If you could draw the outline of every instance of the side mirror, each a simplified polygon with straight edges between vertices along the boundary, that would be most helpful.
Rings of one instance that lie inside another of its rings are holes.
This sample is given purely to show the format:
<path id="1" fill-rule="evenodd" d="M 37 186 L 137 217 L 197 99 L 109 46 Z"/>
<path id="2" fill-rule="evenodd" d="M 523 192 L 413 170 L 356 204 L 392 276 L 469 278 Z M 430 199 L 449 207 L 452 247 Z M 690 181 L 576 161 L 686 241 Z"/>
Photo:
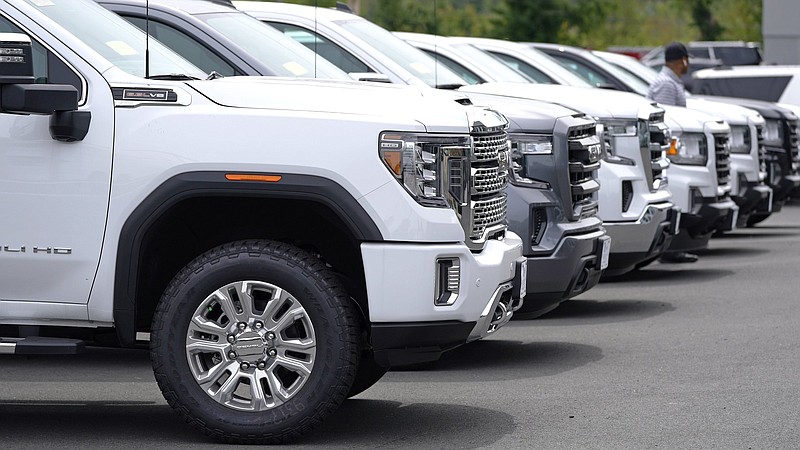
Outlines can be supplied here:
<path id="1" fill-rule="evenodd" d="M 31 41 L 29 36 L 19 33 L 0 33 L 0 112 L 7 113 L 51 115 L 49 129 L 52 138 L 59 141 L 71 142 L 84 139 L 88 132 L 91 116 L 90 111 L 78 111 L 78 91 L 73 85 L 51 84 L 34 84 Z"/>
<path id="2" fill-rule="evenodd" d="M 44 84 L 3 84 L 0 88 L 0 111 L 14 113 L 41 114 L 50 115 L 57 111 L 70 111 L 78 109 L 78 91 L 73 85 Z"/>

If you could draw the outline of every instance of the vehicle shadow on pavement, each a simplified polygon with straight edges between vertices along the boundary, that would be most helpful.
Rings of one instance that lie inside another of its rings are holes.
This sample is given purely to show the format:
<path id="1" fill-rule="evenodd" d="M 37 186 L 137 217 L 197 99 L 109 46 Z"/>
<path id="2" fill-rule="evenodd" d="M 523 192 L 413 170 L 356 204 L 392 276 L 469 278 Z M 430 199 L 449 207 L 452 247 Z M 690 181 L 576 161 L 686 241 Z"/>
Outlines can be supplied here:
<path id="1" fill-rule="evenodd" d="M 645 319 L 673 311 L 677 308 L 670 303 L 661 301 L 652 301 L 636 299 L 597 300 L 583 299 L 571 299 L 560 304 L 557 308 L 541 317 L 526 322 L 540 326 L 557 326 L 574 325 L 583 326 L 590 324 L 612 323 Z"/>
<path id="2" fill-rule="evenodd" d="M 755 232 L 759 230 L 771 230 L 769 229 L 776 230 L 800 230 L 800 225 L 789 225 L 767 224 L 758 224 L 757 226 L 752 228 L 748 228 L 748 230 Z M 734 232 L 733 234 L 743 231 L 741 229 Z"/>
<path id="3" fill-rule="evenodd" d="M 392 369 L 382 382 L 409 382 L 420 383 L 455 382 L 496 381 L 533 378 L 556 375 L 603 359 L 602 350 L 598 347 L 567 342 L 547 342 L 535 341 L 529 342 L 495 339 L 484 339 L 460 347 L 445 353 L 439 361 Z"/>
<path id="4" fill-rule="evenodd" d="M 748 239 L 770 238 L 795 236 L 799 233 L 787 232 L 770 232 L 764 231 L 760 232 L 747 230 L 749 231 L 738 231 L 730 233 L 726 233 L 719 236 L 715 236 L 713 240 L 725 241 L 725 240 Z"/>
<path id="5" fill-rule="evenodd" d="M 0 437 L 5 448 L 22 448 L 36 443 L 40 446 L 95 448 L 105 448 L 119 446 L 136 446 L 142 448 L 175 447 L 182 443 L 194 448 L 205 439 L 202 435 L 185 425 L 168 405 L 154 405 L 147 402 L 89 402 L 73 401 L 11 402 L 2 400 L 0 404 Z"/>
<path id="6" fill-rule="evenodd" d="M 28 356 L 12 355 L 4 356 L 2 363 L 2 382 L 29 381 L 31 372 L 36 372 L 36 382 L 54 382 L 85 381 L 87 373 L 91 371 L 91 379 L 96 382 L 154 382 L 152 368 L 147 350 L 92 347 L 87 347 L 84 352 L 76 355 L 32 355 Z"/>
<path id="7" fill-rule="evenodd" d="M 712 281 L 736 274 L 736 271 L 728 270 L 698 267 L 699 263 L 668 264 L 654 263 L 647 268 L 630 272 L 620 276 L 609 278 L 603 278 L 600 284 L 610 283 L 648 282 L 651 286 L 656 285 L 660 282 L 667 284 L 672 285 L 678 282 L 684 283 L 689 282 L 703 282 Z"/>
<path id="8" fill-rule="evenodd" d="M 350 448 L 354 447 L 425 448 L 452 448 L 456 445 L 453 439 L 456 432 L 458 448 L 480 448 L 491 447 L 503 437 L 515 431 L 514 417 L 505 413 L 484 408 L 450 404 L 418 403 L 405 404 L 393 401 L 367 399 L 356 397 L 345 402 L 335 414 L 323 423 L 321 427 L 297 444 L 319 444 L 328 447 Z M 362 395 L 369 396 L 369 390 Z"/>
<path id="9" fill-rule="evenodd" d="M 190 428 L 166 405 L 131 402 L 9 402 L 0 400 L 0 416 L 2 423 L 0 434 L 4 448 L 19 448 L 55 444 L 59 447 L 89 448 L 129 447 L 150 448 L 220 448 L 220 444 Z M 351 398 L 316 430 L 295 444 L 318 444 L 341 447 L 412 446 L 419 448 L 434 447 L 441 448 L 450 447 L 453 430 L 458 430 L 460 443 L 470 443 L 465 448 L 487 447 L 515 430 L 514 419 L 508 414 L 483 408 L 455 405 L 424 403 L 405 405 L 400 402 Z"/>
<path id="10" fill-rule="evenodd" d="M 770 249 L 756 248 L 730 247 L 716 247 L 714 248 L 707 248 L 696 252 L 700 258 L 707 257 L 730 257 L 728 256 L 737 257 L 755 257 L 770 252 Z"/>

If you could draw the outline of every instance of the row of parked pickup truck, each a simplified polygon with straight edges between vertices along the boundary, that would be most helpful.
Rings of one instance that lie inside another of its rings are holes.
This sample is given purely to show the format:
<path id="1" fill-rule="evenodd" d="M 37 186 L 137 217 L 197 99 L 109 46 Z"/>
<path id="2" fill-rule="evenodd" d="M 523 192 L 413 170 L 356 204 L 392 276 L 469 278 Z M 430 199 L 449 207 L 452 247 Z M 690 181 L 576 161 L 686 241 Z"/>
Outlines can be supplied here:
<path id="1" fill-rule="evenodd" d="M 747 108 L 694 97 L 688 108 L 659 106 L 636 93 L 599 89 L 530 46 L 499 41 L 391 33 L 349 12 L 266 2 L 220 2 L 189 0 L 6 0 L 0 7 L 0 275 L 0 354 L 77 354 L 86 344 L 149 348 L 156 380 L 169 404 L 192 426 L 222 442 L 282 443 L 309 432 L 346 399 L 374 385 L 392 367 L 437 360 L 443 352 L 497 332 L 514 317 L 535 318 L 595 286 L 600 279 L 640 269 L 666 253 L 704 248 L 712 235 L 755 224 L 777 211 L 797 186 L 797 117 L 789 110 L 764 102 Z"/>

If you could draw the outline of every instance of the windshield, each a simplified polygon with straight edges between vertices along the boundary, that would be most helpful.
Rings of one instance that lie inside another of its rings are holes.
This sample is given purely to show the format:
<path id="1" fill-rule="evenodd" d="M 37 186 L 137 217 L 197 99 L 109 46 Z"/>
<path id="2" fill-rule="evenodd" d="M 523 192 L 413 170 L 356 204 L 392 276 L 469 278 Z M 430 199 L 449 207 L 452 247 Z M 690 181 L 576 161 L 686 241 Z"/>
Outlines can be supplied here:
<path id="1" fill-rule="evenodd" d="M 493 77 L 493 81 L 502 82 L 519 82 L 530 83 L 532 80 L 524 75 L 508 66 L 493 56 L 469 44 L 457 44 L 453 46 L 464 58 L 469 60 L 479 66 Z"/>
<path id="2" fill-rule="evenodd" d="M 313 51 L 296 42 L 279 31 L 246 14 L 241 13 L 218 13 L 206 15 L 198 15 L 204 22 L 248 52 L 253 57 L 272 70 L 279 76 L 313 78 L 351 79 L 348 75 L 327 61 L 317 58 Z"/>
<path id="3" fill-rule="evenodd" d="M 351 20 L 336 22 L 341 26 L 397 63 L 430 86 L 435 87 L 440 86 L 467 85 L 468 83 L 444 65 L 439 63 L 430 56 L 395 36 L 388 31 L 366 20 Z"/>
<path id="4" fill-rule="evenodd" d="M 91 1 L 83 0 L 48 0 L 31 2 L 40 12 L 74 35 L 117 67 L 133 75 L 145 77 L 145 58 L 146 38 L 145 33 L 114 13 Z M 205 79 L 206 74 L 183 58 L 155 40 L 149 39 L 149 75 L 158 75 L 181 74 Z"/>

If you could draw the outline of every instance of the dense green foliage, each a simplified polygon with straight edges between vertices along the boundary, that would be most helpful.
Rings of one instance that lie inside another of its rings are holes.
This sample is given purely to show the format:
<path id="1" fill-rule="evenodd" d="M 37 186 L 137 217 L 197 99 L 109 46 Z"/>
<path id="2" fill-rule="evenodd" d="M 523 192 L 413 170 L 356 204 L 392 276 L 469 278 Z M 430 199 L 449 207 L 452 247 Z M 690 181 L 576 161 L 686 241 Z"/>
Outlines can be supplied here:
<path id="1" fill-rule="evenodd" d="M 411 31 L 449 35 L 487 36 L 520 41 L 556 42 L 600 49 L 610 46 L 647 46 L 660 45 L 673 40 L 732 40 L 761 41 L 761 25 L 762 3 L 756 0 L 415 0 L 347 0 L 347 4 L 360 15 L 392 30 Z M 336 5 L 336 0 L 286 0 L 286 2 L 330 7 Z"/>

